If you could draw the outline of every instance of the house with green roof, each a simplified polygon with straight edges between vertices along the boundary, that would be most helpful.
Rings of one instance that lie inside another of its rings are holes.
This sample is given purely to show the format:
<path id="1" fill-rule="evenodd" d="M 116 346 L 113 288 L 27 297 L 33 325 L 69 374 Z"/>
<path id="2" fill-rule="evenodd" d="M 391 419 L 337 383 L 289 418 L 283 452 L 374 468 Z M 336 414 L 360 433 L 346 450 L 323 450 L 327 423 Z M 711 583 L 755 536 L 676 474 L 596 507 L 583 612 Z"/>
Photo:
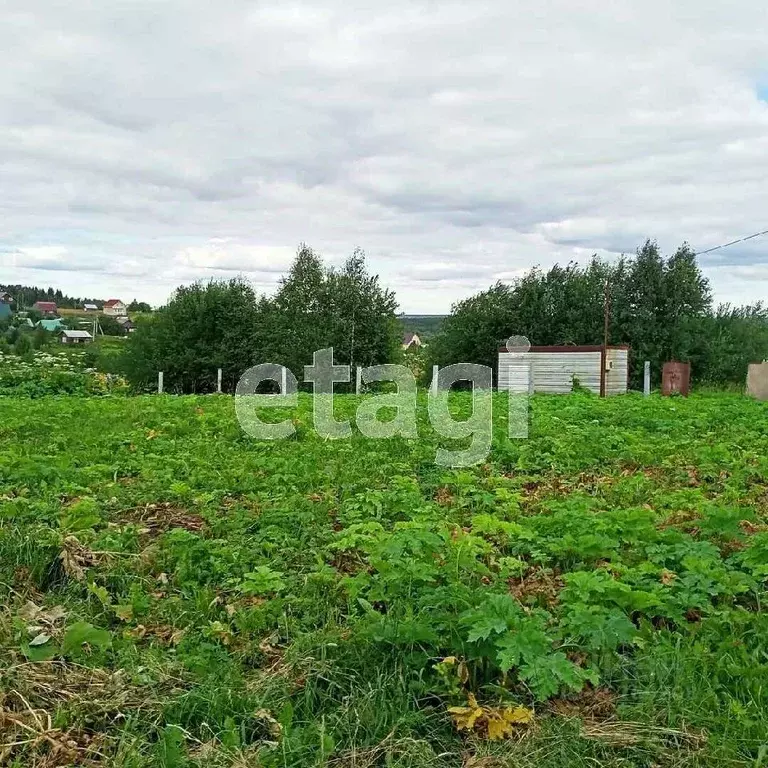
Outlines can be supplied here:
<path id="1" fill-rule="evenodd" d="M 54 319 L 45 319 L 41 320 L 37 323 L 37 327 L 42 327 L 44 330 L 53 332 L 61 330 L 64 326 L 63 327 L 63 322 L 59 317 Z"/>

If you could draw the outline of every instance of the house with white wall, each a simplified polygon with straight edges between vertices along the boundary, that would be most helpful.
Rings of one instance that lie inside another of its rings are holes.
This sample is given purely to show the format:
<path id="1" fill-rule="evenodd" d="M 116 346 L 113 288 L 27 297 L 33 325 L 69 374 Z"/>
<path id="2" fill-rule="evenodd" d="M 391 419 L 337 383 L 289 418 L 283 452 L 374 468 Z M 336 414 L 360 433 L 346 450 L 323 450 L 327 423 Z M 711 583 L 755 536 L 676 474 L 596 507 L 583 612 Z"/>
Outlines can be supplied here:
<path id="1" fill-rule="evenodd" d="M 110 316 L 123 316 L 127 315 L 127 307 L 120 299 L 110 299 L 103 304 L 103 314 Z"/>

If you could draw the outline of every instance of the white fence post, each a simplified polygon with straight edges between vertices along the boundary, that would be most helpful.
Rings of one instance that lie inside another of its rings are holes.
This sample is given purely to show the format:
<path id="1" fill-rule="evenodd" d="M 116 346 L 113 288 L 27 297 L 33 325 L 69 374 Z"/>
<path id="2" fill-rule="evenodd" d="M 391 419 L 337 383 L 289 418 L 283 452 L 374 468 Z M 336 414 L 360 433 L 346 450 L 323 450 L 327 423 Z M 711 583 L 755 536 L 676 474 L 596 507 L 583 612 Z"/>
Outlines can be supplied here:
<path id="1" fill-rule="evenodd" d="M 287 370 L 285 366 L 282 366 L 281 371 L 281 395 L 285 395 L 287 388 Z"/>
<path id="2" fill-rule="evenodd" d="M 217 372 L 217 393 L 221 393 L 222 391 L 222 370 L 220 367 Z"/>
<path id="3" fill-rule="evenodd" d="M 163 372 L 159 370 L 158 375 L 158 394 L 162 394 L 163 392 Z"/>
<path id="4" fill-rule="evenodd" d="M 647 397 L 649 396 L 651 391 L 650 376 L 650 361 L 645 361 L 644 366 L 644 396 Z"/>
<path id="5" fill-rule="evenodd" d="M 361 395 L 362 385 L 362 367 L 358 366 L 356 368 L 356 380 L 355 391 L 357 395 Z"/>
<path id="6" fill-rule="evenodd" d="M 512 360 L 507 366 L 508 420 L 508 436 L 512 439 L 526 439 L 529 434 L 529 411 L 530 397 L 533 393 L 533 381 L 531 364 L 520 355 L 514 355 Z"/>
<path id="7" fill-rule="evenodd" d="M 432 394 L 437 394 L 438 390 L 438 383 L 439 365 L 433 365 L 433 372 L 431 386 L 431 390 Z"/>

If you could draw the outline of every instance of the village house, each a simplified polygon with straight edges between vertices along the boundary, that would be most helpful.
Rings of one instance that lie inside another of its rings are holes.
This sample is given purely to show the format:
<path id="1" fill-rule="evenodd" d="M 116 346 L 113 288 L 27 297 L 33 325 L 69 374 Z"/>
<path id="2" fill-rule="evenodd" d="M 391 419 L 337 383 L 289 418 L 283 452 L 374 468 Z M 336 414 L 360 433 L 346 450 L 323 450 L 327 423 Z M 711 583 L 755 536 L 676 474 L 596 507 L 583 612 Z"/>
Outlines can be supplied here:
<path id="1" fill-rule="evenodd" d="M 110 299 L 103 304 L 103 314 L 110 316 L 123 316 L 127 315 L 127 307 L 120 299 Z"/>
<path id="2" fill-rule="evenodd" d="M 33 304 L 32 309 L 45 315 L 56 315 L 58 311 L 56 303 L 51 301 L 38 301 Z"/>
<path id="3" fill-rule="evenodd" d="M 86 344 L 93 341 L 93 337 L 89 332 L 82 330 L 70 330 L 66 329 L 61 331 L 60 336 L 61 343 L 68 344 Z"/>
<path id="4" fill-rule="evenodd" d="M 59 318 L 55 318 L 51 319 L 45 319 L 41 320 L 37 323 L 37 327 L 42 328 L 47 331 L 54 332 L 60 330 L 63 326 L 63 321 Z"/>
<path id="5" fill-rule="evenodd" d="M 84 311 L 87 312 L 95 312 L 99 311 L 99 309 L 97 305 L 92 303 L 85 303 L 83 306 Z"/>
<path id="6" fill-rule="evenodd" d="M 5 303 L 11 305 L 14 303 L 14 299 L 8 292 L 4 291 L 0 291 L 0 302 Z"/>
<path id="7" fill-rule="evenodd" d="M 406 350 L 413 346 L 414 347 L 419 347 L 424 346 L 418 334 L 414 333 L 407 333 L 403 336 L 402 345 L 402 349 Z"/>
<path id="8" fill-rule="evenodd" d="M 135 331 L 136 325 L 131 321 L 129 317 L 124 316 L 116 318 L 116 319 L 125 333 L 131 333 Z"/>

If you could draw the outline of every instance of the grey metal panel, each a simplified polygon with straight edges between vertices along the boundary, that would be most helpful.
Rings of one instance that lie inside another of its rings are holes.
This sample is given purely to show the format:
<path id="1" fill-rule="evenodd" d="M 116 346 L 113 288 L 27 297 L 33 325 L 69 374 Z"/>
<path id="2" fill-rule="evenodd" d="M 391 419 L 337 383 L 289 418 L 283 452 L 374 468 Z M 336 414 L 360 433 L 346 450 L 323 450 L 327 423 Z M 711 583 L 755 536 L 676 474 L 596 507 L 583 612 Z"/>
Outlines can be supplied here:
<path id="1" fill-rule="evenodd" d="M 522 354 L 499 353 L 498 364 L 498 389 L 508 389 L 511 381 L 512 391 L 520 392 L 524 390 L 524 383 L 521 379 L 521 365 L 530 362 L 533 390 L 537 392 L 550 393 L 567 393 L 572 391 L 573 377 L 577 378 L 582 386 L 596 393 L 600 392 L 601 351 L 548 352 L 536 351 Z M 606 394 L 619 394 L 627 391 L 628 350 L 608 348 L 606 360 Z"/>

